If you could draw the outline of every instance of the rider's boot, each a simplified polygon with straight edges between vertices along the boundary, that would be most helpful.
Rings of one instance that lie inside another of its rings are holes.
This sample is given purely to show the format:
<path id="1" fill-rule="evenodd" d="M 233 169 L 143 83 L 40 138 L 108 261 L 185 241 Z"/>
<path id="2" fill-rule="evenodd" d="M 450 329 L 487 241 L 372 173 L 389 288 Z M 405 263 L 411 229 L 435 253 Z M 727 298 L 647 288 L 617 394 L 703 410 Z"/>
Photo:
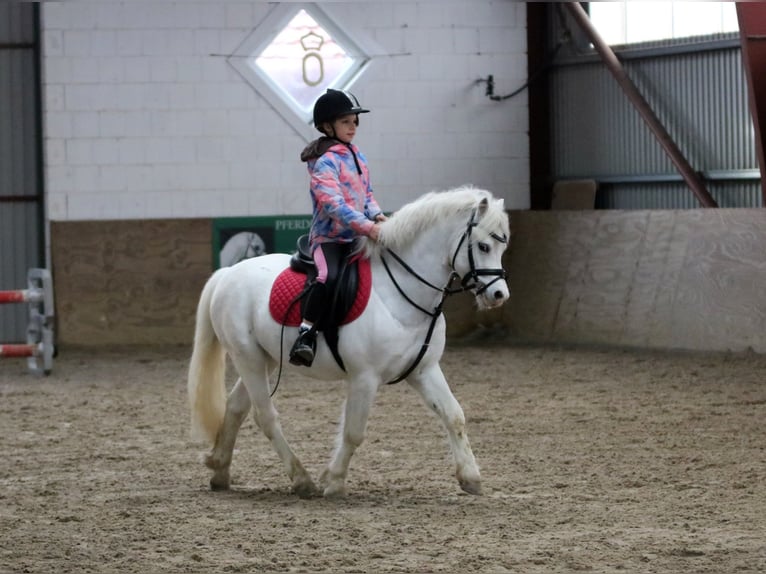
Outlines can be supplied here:
<path id="1" fill-rule="evenodd" d="M 289 362 L 294 365 L 310 367 L 312 365 L 316 351 L 316 329 L 301 326 L 298 337 L 292 347 L 290 354 Z"/>

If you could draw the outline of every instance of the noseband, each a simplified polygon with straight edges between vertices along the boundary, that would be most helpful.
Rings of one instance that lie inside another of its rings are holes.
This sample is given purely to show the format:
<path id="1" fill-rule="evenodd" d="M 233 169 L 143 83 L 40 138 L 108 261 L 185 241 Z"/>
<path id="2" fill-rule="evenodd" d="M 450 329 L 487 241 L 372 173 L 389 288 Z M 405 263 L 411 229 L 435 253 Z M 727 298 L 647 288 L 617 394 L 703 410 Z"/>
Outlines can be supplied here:
<path id="1" fill-rule="evenodd" d="M 473 252 L 472 229 L 478 225 L 477 214 L 477 209 L 473 208 L 469 221 L 463 234 L 460 239 L 450 262 L 451 273 L 444 287 L 438 287 L 421 276 L 414 270 L 400 257 L 387 247 L 386 250 L 406 271 L 422 283 L 443 294 L 439 302 L 431 312 L 420 306 L 407 295 L 396 280 L 383 254 L 379 256 L 389 277 L 394 285 L 407 302 L 422 312 L 431 317 L 429 328 L 424 342 L 417 357 L 404 373 L 387 384 L 397 383 L 407 378 L 414 370 L 427 352 L 436 322 L 441 313 L 447 296 L 466 291 L 473 291 L 476 297 L 481 294 L 497 281 L 506 278 L 507 274 L 503 268 L 476 268 Z M 461 247 L 466 240 L 469 265 L 469 270 L 462 278 L 455 268 L 455 263 Z M 501 235 L 490 233 L 490 237 L 501 243 L 507 243 L 508 239 L 505 234 Z M 456 279 L 460 281 L 460 288 L 449 288 L 450 284 Z M 478 278 L 487 276 L 495 278 L 488 283 L 484 283 Z"/>

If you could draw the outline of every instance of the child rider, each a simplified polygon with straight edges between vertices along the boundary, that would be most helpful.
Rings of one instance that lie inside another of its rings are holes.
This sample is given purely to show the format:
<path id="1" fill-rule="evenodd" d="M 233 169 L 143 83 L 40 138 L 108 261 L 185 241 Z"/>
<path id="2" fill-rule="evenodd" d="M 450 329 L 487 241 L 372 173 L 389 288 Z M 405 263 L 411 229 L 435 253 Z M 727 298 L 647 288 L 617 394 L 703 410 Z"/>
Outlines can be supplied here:
<path id="1" fill-rule="evenodd" d="M 354 249 L 356 239 L 365 236 L 377 242 L 380 231 L 379 222 L 387 220 L 373 195 L 366 158 L 352 142 L 359 124 L 359 114 L 368 112 L 350 92 L 329 89 L 316 102 L 313 111 L 313 124 L 324 135 L 311 143 L 301 152 L 301 160 L 306 162 L 310 176 L 310 192 L 312 200 L 313 215 L 310 233 L 310 246 L 318 274 L 315 282 L 308 295 L 298 337 L 290 352 L 290 363 L 311 367 L 316 350 L 316 327 L 334 292 L 340 268 L 347 255 Z"/>

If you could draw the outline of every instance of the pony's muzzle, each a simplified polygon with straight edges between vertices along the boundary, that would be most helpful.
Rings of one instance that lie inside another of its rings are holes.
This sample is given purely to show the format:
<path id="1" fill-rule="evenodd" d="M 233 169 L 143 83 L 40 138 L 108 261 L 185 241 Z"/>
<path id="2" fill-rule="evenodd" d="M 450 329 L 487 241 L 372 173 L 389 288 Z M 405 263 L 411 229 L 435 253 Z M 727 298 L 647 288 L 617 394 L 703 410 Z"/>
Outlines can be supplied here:
<path id="1" fill-rule="evenodd" d="M 475 291 L 476 299 L 480 308 L 489 309 L 499 307 L 505 303 L 510 297 L 509 290 L 505 281 L 499 282 L 499 278 L 489 284 L 484 285 Z"/>

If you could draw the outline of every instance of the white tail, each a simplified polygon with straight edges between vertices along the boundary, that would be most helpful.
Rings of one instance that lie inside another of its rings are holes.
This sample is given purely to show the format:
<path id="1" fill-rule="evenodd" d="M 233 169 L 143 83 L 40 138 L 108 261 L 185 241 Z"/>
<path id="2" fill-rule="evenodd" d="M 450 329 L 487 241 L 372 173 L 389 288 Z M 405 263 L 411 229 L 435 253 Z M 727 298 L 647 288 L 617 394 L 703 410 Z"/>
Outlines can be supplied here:
<path id="1" fill-rule="evenodd" d="M 226 268 L 219 270 L 211 276 L 203 289 L 197 309 L 193 351 L 188 374 L 188 393 L 191 416 L 191 435 L 193 439 L 213 444 L 222 425 L 226 406 L 225 367 L 225 353 L 214 331 L 210 316 L 210 306 L 215 286 Z"/>

